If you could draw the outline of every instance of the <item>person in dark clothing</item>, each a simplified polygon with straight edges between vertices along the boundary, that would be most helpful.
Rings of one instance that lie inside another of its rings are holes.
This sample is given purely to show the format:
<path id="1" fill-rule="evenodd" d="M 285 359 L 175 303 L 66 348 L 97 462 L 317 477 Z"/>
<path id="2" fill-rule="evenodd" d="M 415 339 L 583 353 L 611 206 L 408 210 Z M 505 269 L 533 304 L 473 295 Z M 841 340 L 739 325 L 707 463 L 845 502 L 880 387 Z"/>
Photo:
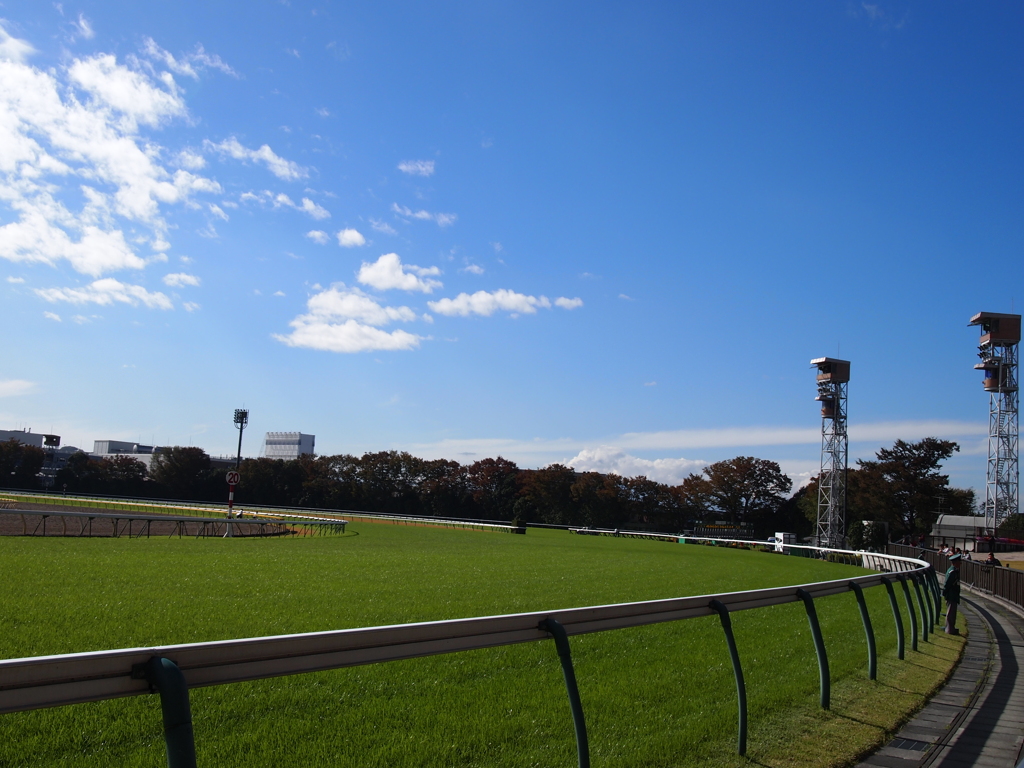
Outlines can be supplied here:
<path id="1" fill-rule="evenodd" d="M 960 600 L 960 577 L 959 572 L 962 556 L 959 554 L 955 554 L 949 558 L 949 567 L 945 575 L 945 582 L 943 588 L 943 596 L 946 600 L 948 605 L 945 626 L 945 633 L 955 635 L 960 633 L 956 626 L 956 617 L 958 604 Z"/>
<path id="2" fill-rule="evenodd" d="M 987 565 L 1002 566 L 1001 562 L 995 557 L 993 552 L 989 552 L 988 557 L 985 559 L 984 564 Z"/>

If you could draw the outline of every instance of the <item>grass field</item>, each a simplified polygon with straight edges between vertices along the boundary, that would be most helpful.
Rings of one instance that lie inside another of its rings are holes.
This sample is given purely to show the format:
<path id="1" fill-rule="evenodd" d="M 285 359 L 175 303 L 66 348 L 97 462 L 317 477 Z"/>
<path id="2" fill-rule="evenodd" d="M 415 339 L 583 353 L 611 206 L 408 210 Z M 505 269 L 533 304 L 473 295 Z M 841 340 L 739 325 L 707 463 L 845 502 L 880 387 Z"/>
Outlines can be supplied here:
<path id="1" fill-rule="evenodd" d="M 260 540 L 1 539 L 0 549 L 0 658 L 323 630 L 661 598 L 799 583 L 862 573 L 860 569 L 795 557 L 533 530 L 525 536 L 355 523 L 343 537 Z M 902 662 L 896 661 L 894 622 L 883 590 L 867 591 L 879 647 L 879 681 L 867 682 L 864 635 L 852 593 L 817 601 L 833 675 L 833 709 L 826 714 L 817 708 L 817 666 L 803 607 L 795 604 L 734 614 L 733 621 L 747 682 L 751 726 L 748 760 L 735 756 L 736 692 L 724 639 L 716 617 L 575 637 L 571 641 L 595 766 L 842 765 L 887 735 L 939 683 L 958 654 L 963 639 L 938 636 Z M 575 749 L 564 685 L 552 642 L 543 642 L 192 691 L 192 707 L 200 766 L 575 766 Z M 160 766 L 165 764 L 158 698 L 144 697 L 0 716 L 0 766 Z"/>

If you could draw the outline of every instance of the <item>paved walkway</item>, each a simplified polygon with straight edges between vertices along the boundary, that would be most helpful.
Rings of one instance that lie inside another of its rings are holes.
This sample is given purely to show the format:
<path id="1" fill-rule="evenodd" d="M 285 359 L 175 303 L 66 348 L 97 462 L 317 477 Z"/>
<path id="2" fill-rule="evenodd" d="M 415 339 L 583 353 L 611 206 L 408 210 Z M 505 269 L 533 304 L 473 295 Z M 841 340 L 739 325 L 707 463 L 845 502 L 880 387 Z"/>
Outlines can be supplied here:
<path id="1" fill-rule="evenodd" d="M 992 600 L 964 589 L 961 607 L 969 632 L 962 659 L 947 684 L 890 743 L 859 764 L 858 768 L 1016 768 L 1024 757 L 1024 679 L 1017 685 L 1018 672 L 1024 669 L 1024 617 Z"/>

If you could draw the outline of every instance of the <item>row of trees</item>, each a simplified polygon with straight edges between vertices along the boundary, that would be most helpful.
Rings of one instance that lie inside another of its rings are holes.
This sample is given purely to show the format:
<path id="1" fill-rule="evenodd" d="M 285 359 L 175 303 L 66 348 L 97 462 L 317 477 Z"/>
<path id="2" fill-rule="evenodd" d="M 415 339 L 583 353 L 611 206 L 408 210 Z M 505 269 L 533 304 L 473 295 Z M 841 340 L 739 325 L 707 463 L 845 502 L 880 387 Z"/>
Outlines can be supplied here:
<path id="1" fill-rule="evenodd" d="M 817 512 L 817 478 L 791 496 L 792 482 L 774 461 L 744 456 L 712 464 L 673 487 L 642 477 L 576 471 L 559 463 L 540 469 L 523 469 L 503 457 L 485 459 L 466 465 L 444 459 L 424 460 L 405 452 L 389 451 L 362 455 L 305 456 L 291 462 L 262 458 L 242 460 L 237 503 L 361 510 L 409 515 L 425 515 L 618 528 L 640 523 L 663 530 L 680 531 L 699 522 L 725 521 L 764 536 L 781 529 L 805 535 L 812 531 Z M 914 443 L 899 441 L 848 471 L 847 517 L 856 538 L 860 521 L 886 522 L 890 538 L 928 533 L 938 513 L 973 514 L 974 491 L 952 488 L 940 465 L 960 448 L 953 442 L 930 438 Z M 55 486 L 73 492 L 223 501 L 226 494 L 223 469 L 212 469 L 209 457 L 200 448 L 174 447 L 155 455 L 149 471 L 142 462 L 127 456 L 99 459 L 78 452 L 56 473 Z M 44 455 L 42 450 L 11 441 L 0 444 L 0 483 L 9 487 L 36 487 Z"/>

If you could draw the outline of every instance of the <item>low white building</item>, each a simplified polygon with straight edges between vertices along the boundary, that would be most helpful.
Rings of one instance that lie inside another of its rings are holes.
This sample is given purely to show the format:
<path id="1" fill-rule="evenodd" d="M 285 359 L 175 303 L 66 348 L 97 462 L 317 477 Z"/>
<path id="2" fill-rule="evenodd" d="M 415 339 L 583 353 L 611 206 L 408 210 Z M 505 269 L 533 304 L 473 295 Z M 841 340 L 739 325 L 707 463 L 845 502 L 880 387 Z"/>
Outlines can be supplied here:
<path id="1" fill-rule="evenodd" d="M 943 514 L 938 516 L 930 535 L 932 548 L 940 548 L 945 544 L 966 550 L 975 551 L 976 538 L 992 535 L 991 529 L 985 527 L 986 518 L 982 516 L 970 516 Z"/>
<path id="2" fill-rule="evenodd" d="M 263 453 L 266 458 L 286 460 L 294 460 L 303 455 L 314 455 L 315 441 L 315 436 L 296 432 L 266 432 Z"/>

